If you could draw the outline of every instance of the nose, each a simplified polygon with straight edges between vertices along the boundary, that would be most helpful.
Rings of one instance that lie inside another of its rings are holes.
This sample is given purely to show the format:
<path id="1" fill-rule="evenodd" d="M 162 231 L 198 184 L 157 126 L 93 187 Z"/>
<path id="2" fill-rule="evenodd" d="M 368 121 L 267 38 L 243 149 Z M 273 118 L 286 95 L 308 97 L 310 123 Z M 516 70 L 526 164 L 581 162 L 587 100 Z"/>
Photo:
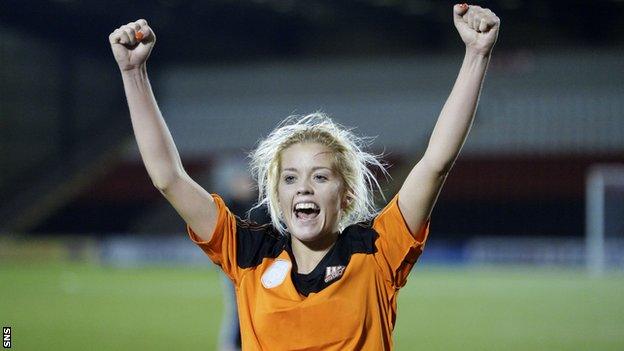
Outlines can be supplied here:
<path id="1" fill-rule="evenodd" d="M 297 195 L 310 195 L 314 193 L 310 183 L 309 181 L 301 181 L 299 185 L 297 191 Z"/>

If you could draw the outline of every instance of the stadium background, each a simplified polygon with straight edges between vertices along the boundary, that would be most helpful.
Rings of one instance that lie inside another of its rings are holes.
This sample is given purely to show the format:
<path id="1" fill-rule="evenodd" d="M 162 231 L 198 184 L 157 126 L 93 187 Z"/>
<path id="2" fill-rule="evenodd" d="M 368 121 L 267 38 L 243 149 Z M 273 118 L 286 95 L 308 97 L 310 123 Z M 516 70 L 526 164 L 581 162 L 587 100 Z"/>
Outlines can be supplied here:
<path id="1" fill-rule="evenodd" d="M 462 62 L 463 48 L 451 20 L 451 1 L 412 0 L 299 1 L 291 0 L 192 1 L 188 0 L 134 1 L 4 1 L 0 2 L 0 150 L 0 323 L 12 327 L 14 349 L 211 349 L 216 343 L 223 294 L 217 273 L 208 260 L 185 239 L 184 224 L 152 186 L 134 144 L 120 78 L 106 38 L 113 29 L 134 19 L 147 18 L 159 39 L 147 65 L 154 90 L 188 172 L 209 190 L 223 188 L 218 169 L 239 159 L 280 120 L 289 115 L 322 110 L 363 135 L 377 136 L 372 150 L 386 153 L 392 177 L 384 186 L 391 197 L 412 164 L 418 160 Z M 502 0 L 482 2 L 502 19 L 502 27 L 486 79 L 475 124 L 434 210 L 429 245 L 399 299 L 399 314 L 395 336 L 397 349 L 496 350 L 620 350 L 624 348 L 624 223 L 623 188 L 612 189 L 606 248 L 609 269 L 600 277 L 585 272 L 586 184 L 589 170 L 597 164 L 624 164 L 624 15 L 624 1 L 564 2 Z"/>

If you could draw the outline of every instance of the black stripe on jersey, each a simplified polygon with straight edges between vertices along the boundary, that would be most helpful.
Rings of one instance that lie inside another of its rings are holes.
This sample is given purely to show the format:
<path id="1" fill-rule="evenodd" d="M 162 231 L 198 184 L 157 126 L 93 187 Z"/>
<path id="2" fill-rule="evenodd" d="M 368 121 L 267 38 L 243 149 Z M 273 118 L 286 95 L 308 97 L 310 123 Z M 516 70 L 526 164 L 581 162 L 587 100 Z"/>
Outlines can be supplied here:
<path id="1" fill-rule="evenodd" d="M 293 282 L 298 292 L 305 296 L 319 291 L 339 280 L 339 278 L 325 282 L 327 267 L 343 266 L 347 267 L 352 255 L 358 253 L 370 254 L 375 253 L 376 249 L 374 244 L 378 234 L 371 228 L 370 224 L 362 223 L 349 226 L 339 235 L 336 243 L 326 254 L 313 271 L 307 274 L 296 274 L 296 261 L 293 255 L 290 243 L 290 237 L 282 235 L 270 224 L 260 225 L 237 218 L 237 265 L 241 268 L 250 268 L 259 265 L 264 258 L 276 258 L 282 251 L 287 250 L 293 263 L 293 268 L 291 272 Z"/>

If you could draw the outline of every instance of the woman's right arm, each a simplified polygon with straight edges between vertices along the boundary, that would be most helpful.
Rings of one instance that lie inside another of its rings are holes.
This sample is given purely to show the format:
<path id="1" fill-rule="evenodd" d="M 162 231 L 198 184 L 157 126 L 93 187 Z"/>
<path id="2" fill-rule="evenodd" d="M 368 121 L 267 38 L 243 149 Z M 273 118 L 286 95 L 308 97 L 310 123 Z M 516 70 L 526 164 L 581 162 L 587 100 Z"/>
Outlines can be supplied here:
<path id="1" fill-rule="evenodd" d="M 121 71 L 124 88 L 129 108 L 133 130 L 143 162 L 154 185 L 160 191 L 198 236 L 205 241 L 209 241 L 216 224 L 217 212 L 212 196 L 188 176 L 182 165 L 176 146 L 155 100 L 147 74 L 146 61 L 156 41 L 155 35 L 144 19 L 120 27 L 110 34 L 109 39 L 112 51 Z"/>

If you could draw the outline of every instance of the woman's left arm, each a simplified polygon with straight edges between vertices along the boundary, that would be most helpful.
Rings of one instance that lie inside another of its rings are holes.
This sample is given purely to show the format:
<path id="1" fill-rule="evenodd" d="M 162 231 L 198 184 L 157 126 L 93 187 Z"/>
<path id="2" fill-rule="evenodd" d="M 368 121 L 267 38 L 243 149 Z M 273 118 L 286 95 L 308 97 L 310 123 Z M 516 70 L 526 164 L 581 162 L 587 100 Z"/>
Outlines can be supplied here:
<path id="1" fill-rule="evenodd" d="M 498 35 L 500 20 L 492 11 L 476 6 L 463 4 L 453 6 L 454 23 L 466 47 L 466 53 L 459 74 L 452 90 L 438 118 L 424 155 L 411 171 L 400 190 L 398 205 L 412 234 L 416 234 L 429 218 L 441 189 L 464 143 L 472 124 L 477 106 L 481 88 L 492 50 Z"/>

